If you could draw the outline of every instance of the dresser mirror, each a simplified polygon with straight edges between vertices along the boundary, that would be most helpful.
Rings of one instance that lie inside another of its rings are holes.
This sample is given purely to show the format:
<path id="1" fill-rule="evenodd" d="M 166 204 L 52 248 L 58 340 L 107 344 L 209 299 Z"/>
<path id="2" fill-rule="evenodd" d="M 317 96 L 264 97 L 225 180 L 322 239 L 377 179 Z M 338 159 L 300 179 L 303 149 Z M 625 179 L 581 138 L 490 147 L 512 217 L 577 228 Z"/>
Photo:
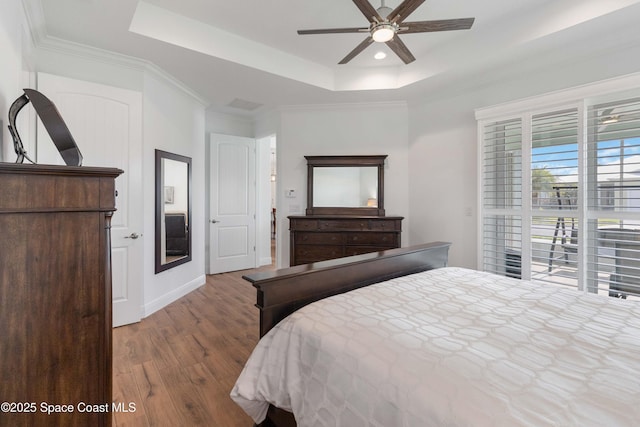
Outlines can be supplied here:
<path id="1" fill-rule="evenodd" d="M 343 215 L 384 216 L 384 163 L 387 155 L 378 155 L 376 156 L 305 156 L 308 166 L 306 215 Z"/>
<path id="2" fill-rule="evenodd" d="M 156 274 L 187 262 L 191 260 L 191 167 L 191 158 L 159 150 L 155 150 L 155 270 Z"/>

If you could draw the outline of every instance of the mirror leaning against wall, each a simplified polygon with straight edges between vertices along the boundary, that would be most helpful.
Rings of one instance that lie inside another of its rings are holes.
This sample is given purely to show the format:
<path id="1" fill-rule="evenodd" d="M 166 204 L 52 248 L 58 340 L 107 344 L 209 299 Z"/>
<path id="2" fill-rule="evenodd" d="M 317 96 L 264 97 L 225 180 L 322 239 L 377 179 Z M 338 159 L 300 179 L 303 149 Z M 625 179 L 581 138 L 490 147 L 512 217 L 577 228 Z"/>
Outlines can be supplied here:
<path id="1" fill-rule="evenodd" d="M 155 149 L 155 274 L 191 261 L 191 158 L 184 156 Z"/>

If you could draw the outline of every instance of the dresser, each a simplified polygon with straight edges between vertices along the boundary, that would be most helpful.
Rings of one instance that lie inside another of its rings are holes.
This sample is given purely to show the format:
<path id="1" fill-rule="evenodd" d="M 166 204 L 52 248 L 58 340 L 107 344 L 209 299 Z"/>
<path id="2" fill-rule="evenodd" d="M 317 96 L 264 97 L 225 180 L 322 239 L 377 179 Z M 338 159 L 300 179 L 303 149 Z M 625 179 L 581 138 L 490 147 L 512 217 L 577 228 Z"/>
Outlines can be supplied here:
<path id="1" fill-rule="evenodd" d="M 0 401 L 9 403 L 0 414 L 0 424 L 10 426 L 111 426 L 112 378 L 110 235 L 110 220 L 115 208 L 115 178 L 123 172 L 117 169 L 0 163 L 0 349 Z"/>
<path id="2" fill-rule="evenodd" d="M 289 216 L 290 232 L 290 262 L 291 266 L 389 249 L 401 247 L 401 228 L 403 217 L 385 216 L 350 216 L 328 215 L 312 215 L 310 216 Z"/>

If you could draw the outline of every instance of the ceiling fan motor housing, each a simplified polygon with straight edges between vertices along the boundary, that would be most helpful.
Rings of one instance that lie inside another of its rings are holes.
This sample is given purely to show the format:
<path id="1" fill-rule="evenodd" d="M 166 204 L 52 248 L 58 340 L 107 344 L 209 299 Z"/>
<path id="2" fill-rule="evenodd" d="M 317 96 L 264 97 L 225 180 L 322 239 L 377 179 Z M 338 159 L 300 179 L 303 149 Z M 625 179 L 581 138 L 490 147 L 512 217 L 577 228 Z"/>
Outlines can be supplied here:
<path id="1" fill-rule="evenodd" d="M 377 11 L 379 16 L 385 20 L 393 10 L 390 8 L 386 6 L 383 6 L 377 9 Z"/>
<path id="2" fill-rule="evenodd" d="M 374 42 L 384 43 L 407 65 L 416 59 L 400 38 L 400 35 L 417 33 L 470 29 L 473 24 L 475 18 L 448 19 L 408 22 L 404 20 L 426 0 L 404 0 L 394 9 L 387 7 L 384 0 L 380 0 L 381 6 L 375 9 L 370 0 L 352 0 L 368 21 L 369 27 L 364 27 L 306 30 L 298 30 L 298 34 L 318 34 L 357 33 L 368 32 L 369 36 L 344 57 L 338 64 L 346 64 Z"/>
<path id="3" fill-rule="evenodd" d="M 371 25 L 370 33 L 374 41 L 379 42 L 387 42 L 393 38 L 398 29 L 397 24 L 386 21 L 380 23 L 376 23 Z"/>

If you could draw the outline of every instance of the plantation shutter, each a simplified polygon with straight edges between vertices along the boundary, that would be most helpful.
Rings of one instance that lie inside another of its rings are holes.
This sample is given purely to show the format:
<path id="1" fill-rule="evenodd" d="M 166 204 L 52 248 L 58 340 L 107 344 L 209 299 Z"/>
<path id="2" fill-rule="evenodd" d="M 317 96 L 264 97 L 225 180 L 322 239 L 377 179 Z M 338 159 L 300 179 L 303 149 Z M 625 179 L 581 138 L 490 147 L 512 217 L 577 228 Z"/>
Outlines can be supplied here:
<path id="1" fill-rule="evenodd" d="M 589 108 L 587 125 L 588 227 L 590 238 L 588 242 L 587 275 L 593 289 L 608 290 L 611 296 L 640 295 L 640 98 L 596 105 Z"/>
<path id="2" fill-rule="evenodd" d="M 483 203 L 483 267 L 485 271 L 513 277 L 521 277 L 522 225 L 521 209 L 522 205 L 522 119 L 517 119 L 495 122 L 486 124 L 483 129 L 482 199 Z"/>
<path id="3" fill-rule="evenodd" d="M 577 107 L 564 110 L 532 115 L 531 120 L 531 255 L 532 264 L 531 278 L 538 281 L 543 281 L 570 287 L 578 287 L 577 277 L 579 252 L 578 237 L 580 228 L 578 210 L 580 187 L 578 170 L 579 150 L 579 121 Z"/>
<path id="4" fill-rule="evenodd" d="M 587 100 L 567 106 L 522 112 L 517 115 L 492 117 L 479 122 L 479 133 L 482 145 L 481 158 L 481 266 L 485 271 L 566 287 L 572 287 L 587 292 L 626 298 L 640 299 L 640 97 L 607 103 Z"/>

